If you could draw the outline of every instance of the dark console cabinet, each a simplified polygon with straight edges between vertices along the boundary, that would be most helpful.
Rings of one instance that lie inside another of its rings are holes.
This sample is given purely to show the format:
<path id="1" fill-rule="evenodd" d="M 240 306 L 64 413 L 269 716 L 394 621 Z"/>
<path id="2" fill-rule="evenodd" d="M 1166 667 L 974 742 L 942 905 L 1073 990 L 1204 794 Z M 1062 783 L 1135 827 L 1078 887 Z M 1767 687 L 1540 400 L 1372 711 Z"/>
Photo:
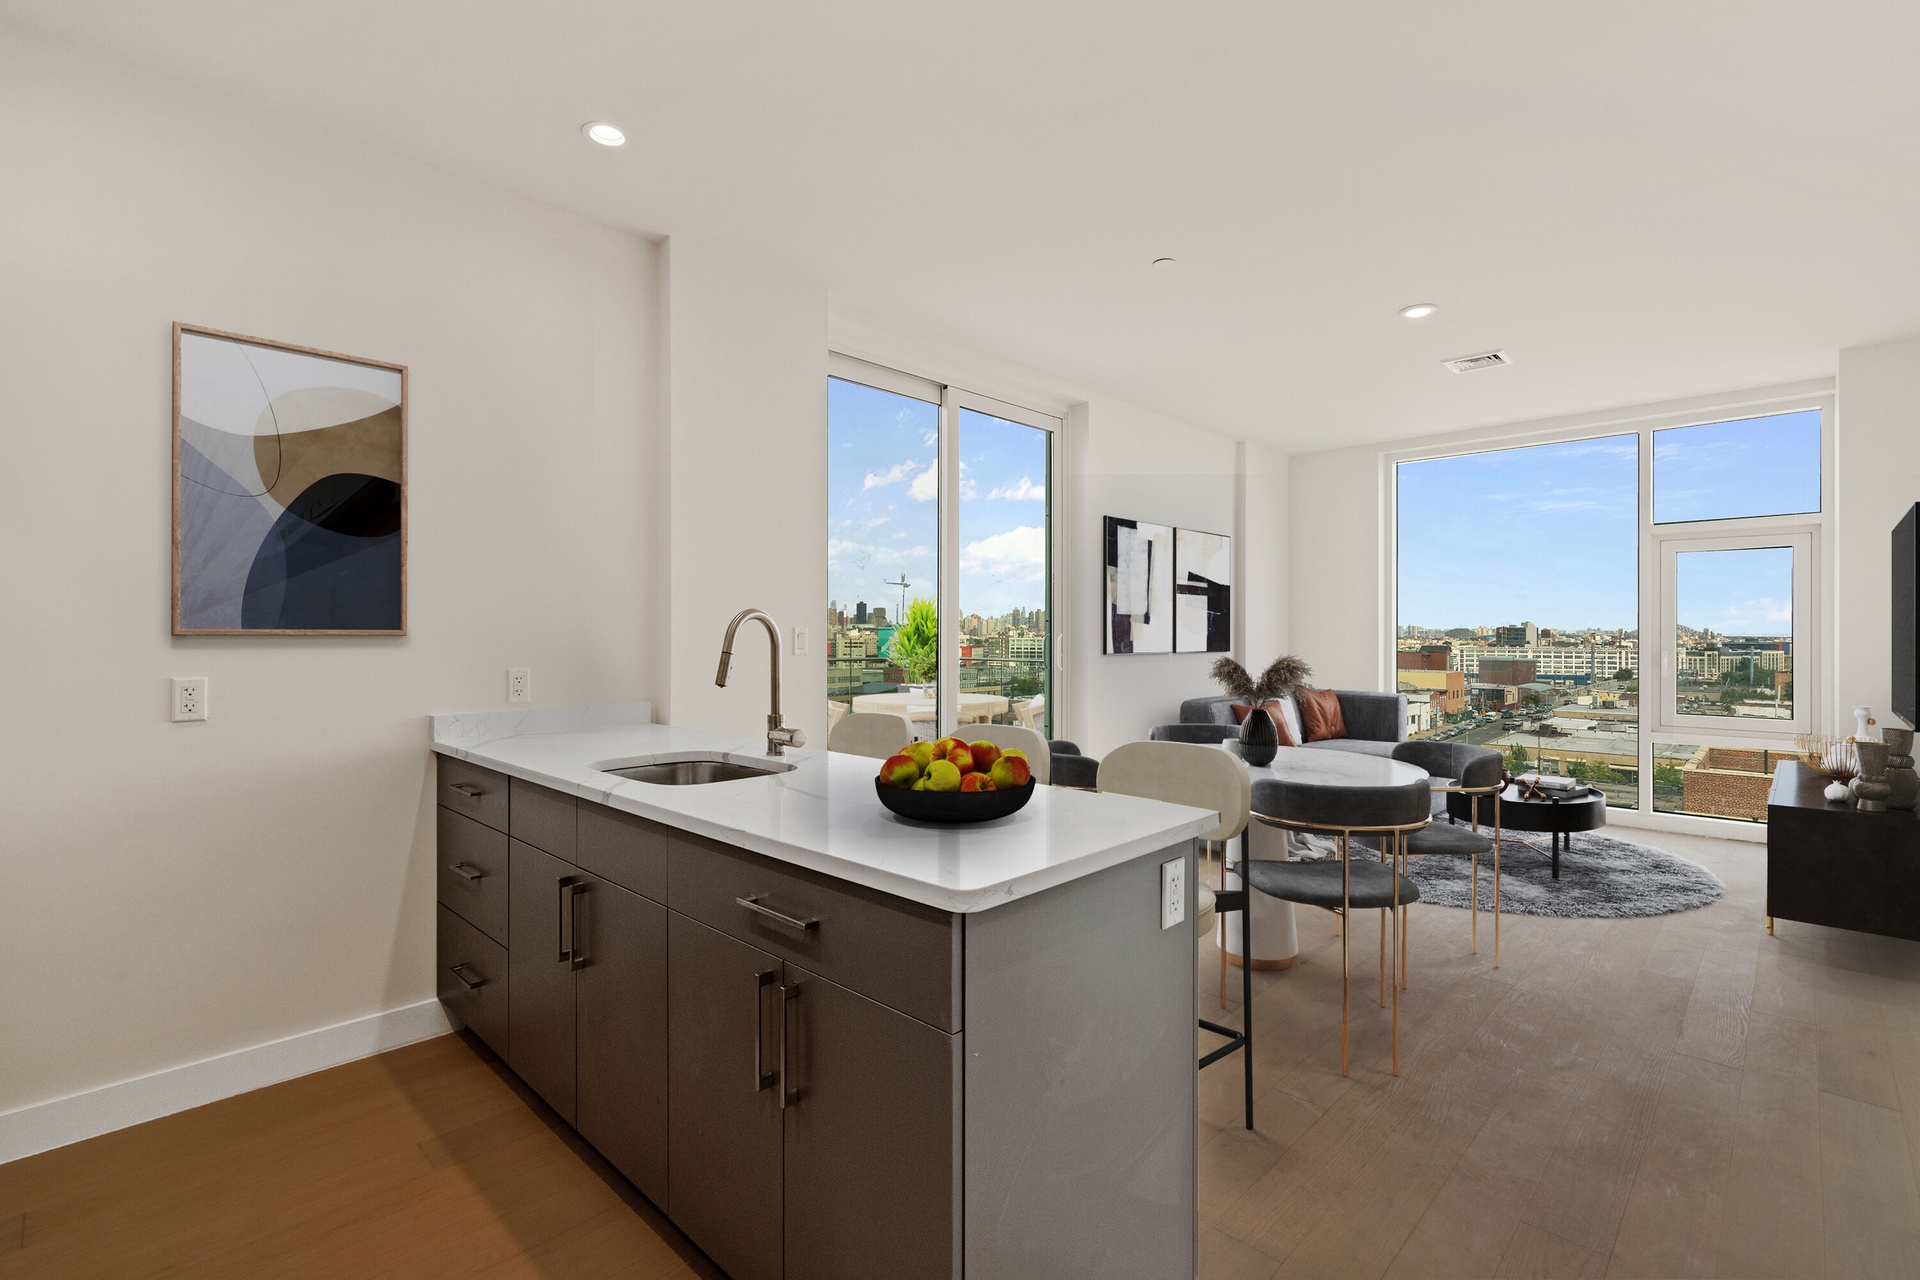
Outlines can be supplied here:
<path id="1" fill-rule="evenodd" d="M 1847 802 L 1828 803 L 1822 793 L 1829 779 L 1801 763 L 1789 761 L 1777 769 L 1769 797 L 1767 916 L 1920 941 L 1920 819 L 1914 811 L 1860 812 Z"/>

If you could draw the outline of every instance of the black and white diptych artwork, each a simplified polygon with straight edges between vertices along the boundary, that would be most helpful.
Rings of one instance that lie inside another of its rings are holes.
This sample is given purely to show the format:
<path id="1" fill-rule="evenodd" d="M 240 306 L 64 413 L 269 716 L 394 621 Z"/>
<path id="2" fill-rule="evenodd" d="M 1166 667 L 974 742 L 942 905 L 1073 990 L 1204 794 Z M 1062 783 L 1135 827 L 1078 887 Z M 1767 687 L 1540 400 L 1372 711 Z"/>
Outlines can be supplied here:
<path id="1" fill-rule="evenodd" d="M 1231 648 L 1232 608 L 1231 536 L 1181 528 L 1174 532 L 1174 648 L 1176 652 L 1228 652 Z"/>
<path id="2" fill-rule="evenodd" d="M 1174 530 L 1168 526 L 1108 516 L 1105 520 L 1105 653 L 1114 654 L 1173 652 L 1174 634 Z"/>

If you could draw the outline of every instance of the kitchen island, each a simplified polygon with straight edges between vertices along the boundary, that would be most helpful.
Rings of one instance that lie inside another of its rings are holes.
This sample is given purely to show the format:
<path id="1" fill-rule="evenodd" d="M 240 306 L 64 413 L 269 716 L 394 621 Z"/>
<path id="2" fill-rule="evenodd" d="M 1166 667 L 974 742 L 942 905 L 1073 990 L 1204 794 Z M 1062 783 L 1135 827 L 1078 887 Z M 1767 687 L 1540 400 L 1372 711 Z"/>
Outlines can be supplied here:
<path id="1" fill-rule="evenodd" d="M 436 718 L 440 989 L 447 1006 L 736 1280 L 821 1276 L 1191 1276 L 1196 1249 L 1193 838 L 1216 821 L 1210 812 L 1140 799 L 1040 787 L 1019 814 L 978 826 L 936 827 L 899 820 L 874 797 L 876 761 L 800 749 L 769 757 L 760 743 L 649 723 L 645 704 Z M 609 772 L 691 759 L 756 774 L 738 780 L 667 786 Z M 1185 887 L 1183 919 L 1162 928 L 1162 862 L 1179 861 Z"/>

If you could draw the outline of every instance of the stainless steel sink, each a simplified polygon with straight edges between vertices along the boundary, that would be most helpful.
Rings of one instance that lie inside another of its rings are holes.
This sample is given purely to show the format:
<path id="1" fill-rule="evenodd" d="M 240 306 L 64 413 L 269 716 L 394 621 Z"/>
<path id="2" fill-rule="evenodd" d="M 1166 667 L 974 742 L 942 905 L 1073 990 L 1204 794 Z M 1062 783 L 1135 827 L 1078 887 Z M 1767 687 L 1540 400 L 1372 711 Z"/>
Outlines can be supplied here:
<path id="1" fill-rule="evenodd" d="M 745 764 L 717 758 L 696 758 L 638 764 L 601 770 L 614 776 L 657 785 L 685 786 L 743 780 L 773 776 L 790 770 L 792 765 L 758 764 Z"/>

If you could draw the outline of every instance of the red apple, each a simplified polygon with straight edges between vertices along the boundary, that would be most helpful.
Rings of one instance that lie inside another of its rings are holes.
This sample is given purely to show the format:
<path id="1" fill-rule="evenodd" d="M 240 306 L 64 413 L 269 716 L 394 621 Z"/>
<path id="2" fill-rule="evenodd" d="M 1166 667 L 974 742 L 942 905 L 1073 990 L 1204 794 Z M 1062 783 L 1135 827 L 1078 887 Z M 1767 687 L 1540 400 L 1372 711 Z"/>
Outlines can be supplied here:
<path id="1" fill-rule="evenodd" d="M 969 748 L 973 756 L 975 770 L 983 772 L 988 772 L 1003 752 L 997 745 L 989 741 L 982 740 L 971 743 Z"/>
<path id="2" fill-rule="evenodd" d="M 879 776 L 882 781 L 892 786 L 910 790 L 920 778 L 922 772 L 919 765 L 912 757 L 905 754 L 898 754 L 886 759 L 880 768 Z"/>
<path id="3" fill-rule="evenodd" d="M 945 758 L 950 763 L 960 770 L 963 776 L 969 774 L 975 770 L 976 766 L 975 758 L 970 748 L 962 742 L 950 749 Z"/>
<path id="4" fill-rule="evenodd" d="M 993 767 L 990 776 L 995 788 L 1001 790 L 1016 789 L 1028 785 L 1031 779 L 1031 771 L 1025 757 L 1015 754 L 1003 754 Z"/>
<path id="5" fill-rule="evenodd" d="M 961 792 L 989 792 L 996 789 L 986 773 L 974 772 L 962 776 L 960 788 Z"/>

